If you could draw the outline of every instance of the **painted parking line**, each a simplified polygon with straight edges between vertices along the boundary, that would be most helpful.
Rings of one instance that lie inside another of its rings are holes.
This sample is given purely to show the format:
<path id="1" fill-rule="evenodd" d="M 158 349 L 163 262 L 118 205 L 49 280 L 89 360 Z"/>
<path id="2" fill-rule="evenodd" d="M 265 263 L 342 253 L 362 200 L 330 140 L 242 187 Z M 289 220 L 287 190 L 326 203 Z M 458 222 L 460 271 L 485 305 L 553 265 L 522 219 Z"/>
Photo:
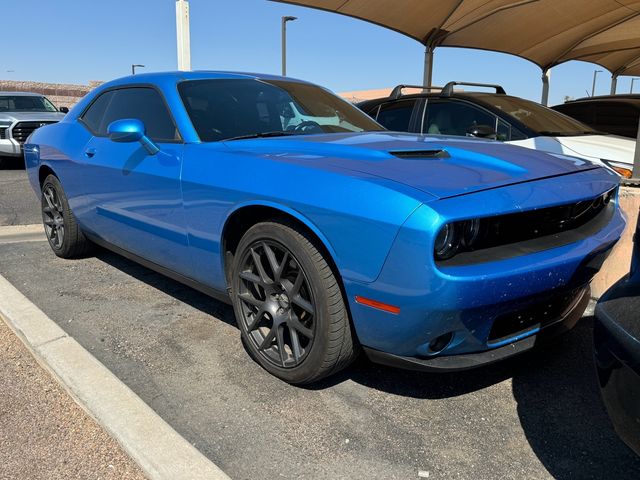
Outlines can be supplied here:
<path id="1" fill-rule="evenodd" d="M 34 225 L 0 226 L 0 244 L 20 243 L 25 242 L 42 241 L 46 241 L 46 238 L 42 224 L 36 224 Z"/>
<path id="2" fill-rule="evenodd" d="M 0 275 L 0 316 L 27 346 L 40 364 L 50 371 L 80 405 L 109 433 L 113 436 L 151 480 L 175 480 L 188 479 L 229 480 L 228 476 L 180 435 L 110 371 L 4 278 Z"/>

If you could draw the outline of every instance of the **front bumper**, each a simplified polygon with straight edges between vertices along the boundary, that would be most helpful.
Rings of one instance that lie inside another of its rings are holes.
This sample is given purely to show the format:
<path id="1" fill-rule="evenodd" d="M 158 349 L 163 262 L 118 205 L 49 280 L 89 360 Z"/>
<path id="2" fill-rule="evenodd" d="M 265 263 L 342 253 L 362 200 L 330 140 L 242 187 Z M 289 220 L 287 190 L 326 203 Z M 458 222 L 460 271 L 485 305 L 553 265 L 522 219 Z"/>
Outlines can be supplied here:
<path id="1" fill-rule="evenodd" d="M 356 333 L 361 345 L 378 357 L 375 352 L 383 352 L 391 356 L 410 359 L 410 363 L 440 369 L 452 365 L 454 369 L 489 363 L 512 352 L 525 350 L 535 340 L 522 341 L 529 337 L 542 337 L 542 329 L 551 330 L 546 318 L 560 318 L 560 309 L 553 309 L 545 316 L 545 299 L 566 295 L 588 285 L 620 238 L 626 222 L 618 207 L 599 228 L 568 243 L 521 254 L 508 258 L 488 259 L 482 263 L 448 266 L 434 264 L 432 232 L 444 221 L 460 219 L 454 213 L 473 211 L 479 217 L 507 211 L 515 205 L 523 211 L 535 209 L 537 205 L 551 205 L 550 198 L 558 205 L 596 197 L 616 186 L 615 179 L 603 170 L 594 170 L 582 174 L 517 185 L 433 202 L 417 209 L 401 228 L 376 281 L 366 283 L 345 279 L 344 284 Z M 355 297 L 374 300 L 401 309 L 395 314 L 358 303 Z M 526 312 L 526 325 L 520 325 L 519 312 Z M 536 326 L 536 316 L 545 321 Z M 577 308 L 577 316 L 583 313 Z"/>
<path id="2" fill-rule="evenodd" d="M 528 335 L 521 339 L 492 349 L 474 353 L 438 356 L 427 358 L 400 356 L 365 347 L 364 350 L 369 359 L 375 363 L 417 371 L 452 372 L 465 370 L 491 364 L 528 351 L 541 343 L 573 328 L 581 318 L 590 301 L 590 287 L 580 288 L 571 306 L 557 318 L 547 319 L 541 318 L 524 332 Z"/>
<path id="3" fill-rule="evenodd" d="M 11 138 L 7 139 L 0 139 L 0 156 L 13 156 L 18 157 L 22 155 L 22 146 L 15 140 Z"/>

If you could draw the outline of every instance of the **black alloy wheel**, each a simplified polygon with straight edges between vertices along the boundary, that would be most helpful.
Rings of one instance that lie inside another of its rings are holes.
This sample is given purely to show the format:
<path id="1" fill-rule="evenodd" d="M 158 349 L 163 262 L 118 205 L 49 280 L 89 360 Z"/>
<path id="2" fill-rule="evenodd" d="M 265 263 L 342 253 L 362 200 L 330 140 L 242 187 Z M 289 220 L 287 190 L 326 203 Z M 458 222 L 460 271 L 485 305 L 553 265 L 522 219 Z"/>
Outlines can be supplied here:
<path id="1" fill-rule="evenodd" d="M 60 182 L 56 176 L 48 175 L 42 185 L 41 204 L 41 210 L 45 234 L 52 249 L 57 256 L 64 258 L 72 258 L 85 255 L 91 248 L 91 243 L 83 234 L 70 207 L 65 193 Z"/>
<path id="2" fill-rule="evenodd" d="M 297 366 L 303 362 L 312 346 L 314 338 L 316 306 L 309 287 L 309 282 L 304 271 L 292 253 L 284 246 L 272 241 L 260 240 L 250 245 L 243 258 L 239 275 L 241 280 L 238 292 L 240 302 L 241 320 L 251 342 L 263 358 L 279 367 L 288 368 Z"/>
<path id="3" fill-rule="evenodd" d="M 62 248 L 64 243 L 64 212 L 61 200 L 54 186 L 50 182 L 44 186 L 42 193 L 42 214 L 45 231 L 48 240 L 53 249 L 58 250 Z"/>
<path id="4" fill-rule="evenodd" d="M 231 294 L 237 321 L 246 347 L 253 358 L 266 370 L 285 381 L 294 384 L 312 383 L 345 367 L 356 357 L 358 351 L 347 310 L 337 278 L 314 238 L 294 225 L 283 221 L 269 221 L 252 226 L 242 238 L 235 253 L 231 274 Z"/>

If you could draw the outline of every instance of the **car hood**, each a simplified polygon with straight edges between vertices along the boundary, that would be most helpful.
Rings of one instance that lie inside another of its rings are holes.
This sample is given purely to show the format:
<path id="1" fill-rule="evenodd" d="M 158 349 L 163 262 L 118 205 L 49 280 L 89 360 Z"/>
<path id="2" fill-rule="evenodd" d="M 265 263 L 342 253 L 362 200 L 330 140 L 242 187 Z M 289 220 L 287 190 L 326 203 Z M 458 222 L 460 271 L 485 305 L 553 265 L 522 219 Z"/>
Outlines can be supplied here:
<path id="1" fill-rule="evenodd" d="M 445 198 L 488 189 L 551 177 L 570 174 L 599 167 L 586 160 L 541 152 L 496 142 L 468 139 L 457 137 L 445 137 L 384 132 L 368 133 L 312 135 L 229 141 L 224 144 L 233 151 L 245 154 L 265 156 L 275 160 L 303 164 L 317 168 L 346 170 L 391 180 L 414 188 L 439 198 Z"/>
<path id="2" fill-rule="evenodd" d="M 612 135 L 584 135 L 580 136 L 556 137 L 557 141 L 562 144 L 565 148 L 572 151 L 581 156 L 597 159 L 602 159 L 620 162 L 632 165 L 635 151 L 635 141 L 631 139 L 624 137 Z"/>
<path id="3" fill-rule="evenodd" d="M 58 112 L 0 112 L 0 121 L 18 122 L 19 121 L 33 121 L 54 122 L 62 120 L 64 118 L 65 114 Z"/>

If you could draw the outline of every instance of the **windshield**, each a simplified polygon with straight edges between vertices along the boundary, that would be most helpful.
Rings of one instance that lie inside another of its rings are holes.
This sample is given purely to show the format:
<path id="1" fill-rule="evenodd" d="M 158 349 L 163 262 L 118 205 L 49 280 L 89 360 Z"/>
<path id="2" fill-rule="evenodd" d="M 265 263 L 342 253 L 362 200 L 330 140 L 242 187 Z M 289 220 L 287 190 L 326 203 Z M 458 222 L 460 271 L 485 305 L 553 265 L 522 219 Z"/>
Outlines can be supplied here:
<path id="1" fill-rule="evenodd" d="M 201 140 L 206 142 L 263 136 L 269 136 L 348 132 L 379 131 L 384 129 L 364 113 L 344 100 L 319 87 L 303 83 L 277 80 L 235 79 L 188 80 L 179 84 L 178 89 L 191 120 Z"/>
<path id="2" fill-rule="evenodd" d="M 483 97 L 484 101 L 503 111 L 507 114 L 516 118 L 526 126 L 539 134 L 557 136 L 580 135 L 597 134 L 598 132 L 576 120 L 556 111 L 531 101 L 519 98 L 499 95 L 492 95 Z"/>
<path id="3" fill-rule="evenodd" d="M 56 112 L 58 111 L 54 105 L 46 98 L 42 96 L 20 95 L 0 95 L 0 112 Z"/>

